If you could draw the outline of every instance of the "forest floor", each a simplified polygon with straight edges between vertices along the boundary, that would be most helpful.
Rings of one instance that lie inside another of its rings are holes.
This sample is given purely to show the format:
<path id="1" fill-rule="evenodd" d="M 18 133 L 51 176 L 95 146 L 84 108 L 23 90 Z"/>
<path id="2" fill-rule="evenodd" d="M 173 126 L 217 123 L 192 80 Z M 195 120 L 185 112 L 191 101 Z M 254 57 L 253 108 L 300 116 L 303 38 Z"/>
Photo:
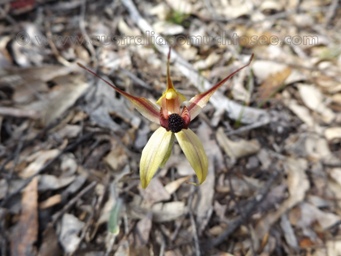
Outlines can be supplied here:
<path id="1" fill-rule="evenodd" d="M 0 3 L 0 255 L 38 255 L 42 256 L 59 255 L 162 255 L 171 256 L 194 255 L 286 255 L 341 256 L 341 10 L 339 0 L 224 1 L 190 0 L 143 1 L 139 0 L 94 1 L 74 0 L 70 1 L 14 0 Z M 250 65 L 239 72 L 221 87 L 190 126 L 203 143 L 209 162 L 207 179 L 199 186 L 195 186 L 196 175 L 176 142 L 167 163 L 159 170 L 146 189 L 140 186 L 139 167 L 141 153 L 151 135 L 160 126 L 147 120 L 124 98 L 107 85 L 78 66 L 78 61 L 126 92 L 155 101 L 161 96 L 166 87 L 166 65 L 169 45 L 172 49 L 170 70 L 175 87 L 188 99 L 212 86 L 254 57 Z"/>

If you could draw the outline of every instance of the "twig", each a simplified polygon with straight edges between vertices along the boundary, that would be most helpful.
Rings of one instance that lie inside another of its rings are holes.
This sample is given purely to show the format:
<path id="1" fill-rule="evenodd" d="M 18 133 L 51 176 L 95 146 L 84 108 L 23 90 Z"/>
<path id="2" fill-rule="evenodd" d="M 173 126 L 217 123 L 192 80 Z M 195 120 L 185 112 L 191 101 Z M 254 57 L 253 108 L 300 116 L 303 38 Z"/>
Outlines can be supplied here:
<path id="1" fill-rule="evenodd" d="M 208 251 L 209 250 L 214 247 L 219 245 L 228 239 L 230 235 L 234 233 L 240 226 L 250 218 L 253 213 L 257 208 L 257 206 L 261 204 L 266 197 L 270 190 L 272 184 L 278 176 L 280 172 L 276 171 L 275 171 L 270 178 L 267 183 L 264 187 L 260 192 L 258 196 L 246 205 L 243 211 L 244 214 L 237 219 L 231 223 L 230 223 L 228 227 L 221 235 L 214 239 L 213 239 L 207 243 L 204 244 L 203 248 Z"/>
<path id="2" fill-rule="evenodd" d="M 241 121 L 243 123 L 254 123 L 262 120 L 266 123 L 270 122 L 270 117 L 268 113 L 264 110 L 249 107 L 245 107 L 227 98 L 220 92 L 216 92 L 209 100 L 216 109 L 222 109 L 226 110 L 228 114 L 231 119 L 236 120 L 240 118 L 240 113 L 244 112 Z M 171 60 L 175 62 L 178 68 L 189 81 L 201 91 L 206 90 L 212 87 L 211 83 L 206 79 L 197 73 L 188 62 L 183 59 L 174 51 L 173 51 L 171 56 Z M 153 37 L 158 38 L 157 42 L 166 42 L 166 39 L 154 31 L 152 27 L 140 14 L 137 9 L 132 0 L 121 0 L 122 4 L 128 9 L 131 18 L 137 25 L 144 34 L 145 32 L 147 36 L 153 35 Z M 151 40 L 158 51 L 167 56 L 169 48 L 169 44 L 158 44 L 155 40 Z"/>
<path id="3" fill-rule="evenodd" d="M 37 119 L 39 116 L 37 112 L 33 110 L 24 110 L 16 108 L 10 107 L 1 107 L 0 105 L 0 115 L 16 117 L 21 118 L 26 118 Z"/>

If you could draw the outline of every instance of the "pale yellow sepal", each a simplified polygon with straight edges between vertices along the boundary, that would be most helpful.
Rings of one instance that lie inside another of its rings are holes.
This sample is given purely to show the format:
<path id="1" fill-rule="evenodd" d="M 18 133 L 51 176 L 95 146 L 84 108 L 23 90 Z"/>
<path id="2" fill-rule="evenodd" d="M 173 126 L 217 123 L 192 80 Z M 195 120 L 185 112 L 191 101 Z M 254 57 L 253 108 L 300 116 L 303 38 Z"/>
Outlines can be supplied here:
<path id="1" fill-rule="evenodd" d="M 142 188 L 146 188 L 160 166 L 166 162 L 163 160 L 168 159 L 174 140 L 174 136 L 172 132 L 168 131 L 164 127 L 159 127 L 153 134 L 150 138 L 143 150 L 140 162 L 140 176 L 141 184 Z"/>
<path id="2" fill-rule="evenodd" d="M 205 180 L 207 175 L 208 169 L 208 160 L 202 144 L 199 138 L 194 132 L 189 129 L 183 129 L 183 130 L 175 134 L 179 144 L 185 155 L 190 164 L 194 170 L 197 176 L 200 185 Z"/>

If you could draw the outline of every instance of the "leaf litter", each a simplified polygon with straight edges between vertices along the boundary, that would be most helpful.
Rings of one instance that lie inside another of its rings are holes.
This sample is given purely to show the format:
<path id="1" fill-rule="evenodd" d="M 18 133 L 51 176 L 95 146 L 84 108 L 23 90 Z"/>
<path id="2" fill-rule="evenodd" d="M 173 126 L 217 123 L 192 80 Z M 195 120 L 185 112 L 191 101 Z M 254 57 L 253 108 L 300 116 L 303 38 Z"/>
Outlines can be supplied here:
<path id="1" fill-rule="evenodd" d="M 24 5 L 1 3 L 0 81 L 0 255 L 50 255 L 51 250 L 60 255 L 340 255 L 341 133 L 340 39 L 336 31 L 340 30 L 340 10 L 338 1 L 188 1 L 151 2 L 126 0 L 120 3 L 71 1 L 67 4 L 50 1 L 41 6 L 33 1 Z M 199 187 L 193 186 L 194 173 L 176 143 L 168 163 L 162 167 L 146 190 L 140 189 L 138 165 L 140 154 L 155 126 L 147 122 L 121 97 L 100 81 L 84 74 L 75 63 L 81 62 L 95 70 L 121 89 L 152 100 L 158 99 L 165 86 L 165 63 L 168 46 L 166 41 L 172 45 L 172 75 L 177 88 L 189 98 L 206 89 L 255 54 L 250 70 L 236 75 L 213 96 L 209 105 L 191 125 L 202 141 L 209 159 L 209 173 L 205 182 Z M 149 38 L 149 45 L 121 40 L 124 36 Z M 115 239 L 109 234 L 108 221 L 117 220 Z M 207 42 L 188 41 L 189 36 L 215 38 Z M 112 217 L 114 204 L 122 202 L 120 213 Z"/>

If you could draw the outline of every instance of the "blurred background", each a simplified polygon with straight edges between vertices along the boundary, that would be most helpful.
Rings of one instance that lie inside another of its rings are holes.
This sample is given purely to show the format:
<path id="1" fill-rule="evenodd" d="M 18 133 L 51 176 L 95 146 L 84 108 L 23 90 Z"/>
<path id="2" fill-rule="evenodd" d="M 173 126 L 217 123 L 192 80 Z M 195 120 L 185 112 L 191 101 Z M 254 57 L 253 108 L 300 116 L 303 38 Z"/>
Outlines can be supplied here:
<path id="1" fill-rule="evenodd" d="M 193 0 L 189 1 L 171 0 L 162 1 L 122 0 L 107 1 L 1 0 L 0 8 L 0 255 L 169 255 L 296 255 L 333 256 L 341 255 L 341 43 L 341 9 L 339 0 L 285 0 L 275 1 Z M 169 46 L 172 47 L 171 74 L 175 87 L 188 99 L 209 88 L 246 63 L 253 52 L 254 58 L 250 66 L 237 74 L 219 89 L 201 114 L 189 126 L 202 140 L 209 159 L 209 175 L 201 187 L 190 184 L 196 180 L 194 172 L 176 143 L 170 158 L 145 190 L 141 188 L 139 178 L 139 161 L 142 149 L 158 126 L 151 123 L 134 110 L 133 106 L 107 85 L 80 68 L 76 63 L 82 63 L 121 89 L 136 96 L 157 100 L 166 87 L 166 63 Z"/>

